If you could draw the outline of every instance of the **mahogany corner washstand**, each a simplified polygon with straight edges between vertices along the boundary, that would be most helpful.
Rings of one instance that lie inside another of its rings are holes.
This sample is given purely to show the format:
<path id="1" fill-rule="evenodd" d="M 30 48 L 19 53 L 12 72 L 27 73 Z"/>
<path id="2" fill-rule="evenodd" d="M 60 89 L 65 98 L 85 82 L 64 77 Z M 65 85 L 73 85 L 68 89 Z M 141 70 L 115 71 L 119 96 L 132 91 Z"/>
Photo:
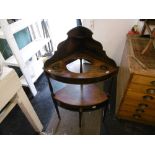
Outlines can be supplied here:
<path id="1" fill-rule="evenodd" d="M 44 70 L 47 77 L 52 98 L 59 118 L 60 120 L 60 113 L 59 115 L 58 105 L 64 108 L 75 111 L 79 111 L 79 126 L 81 127 L 82 112 L 87 111 L 95 110 L 104 107 L 104 111 L 106 109 L 108 101 L 108 97 L 106 93 L 102 90 L 97 87 L 95 83 L 105 80 L 109 78 L 117 73 L 118 69 L 115 62 L 107 56 L 100 43 L 93 39 L 92 36 L 93 33 L 88 29 L 81 26 L 79 26 L 74 28 L 68 32 L 68 38 L 64 41 L 59 44 L 57 50 L 53 56 L 45 62 L 44 66 Z M 50 78 L 68 84 L 63 88 L 54 93 Z M 79 72 L 76 71 L 77 67 L 79 67 Z M 80 63 L 74 63 L 78 61 Z M 76 69 L 73 72 L 72 69 Z"/>

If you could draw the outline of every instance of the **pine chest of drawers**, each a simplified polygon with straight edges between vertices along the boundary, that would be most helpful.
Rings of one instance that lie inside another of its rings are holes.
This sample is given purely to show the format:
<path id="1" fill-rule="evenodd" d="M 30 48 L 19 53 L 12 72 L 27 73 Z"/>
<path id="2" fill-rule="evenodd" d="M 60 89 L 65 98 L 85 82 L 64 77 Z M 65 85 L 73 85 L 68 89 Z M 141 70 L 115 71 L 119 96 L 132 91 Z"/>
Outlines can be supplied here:
<path id="1" fill-rule="evenodd" d="M 123 119 L 134 121 L 147 124 L 154 125 L 155 125 L 155 70 L 152 66 L 152 68 L 148 67 L 143 63 L 136 58 L 134 52 L 135 48 L 133 46 L 137 46 L 136 48 L 141 48 L 140 51 L 146 46 L 144 45 L 143 47 L 141 43 L 143 42 L 144 38 L 134 37 L 128 37 L 124 50 L 120 67 L 117 80 L 117 87 L 116 108 L 116 114 L 118 118 Z M 146 59 L 149 59 L 151 57 L 146 56 Z M 137 41 L 138 42 L 133 44 L 133 38 L 135 43 Z M 149 60 L 145 61 L 149 63 Z M 144 42 L 146 42 L 146 38 Z M 155 62 L 155 58 L 154 56 L 154 60 Z"/>

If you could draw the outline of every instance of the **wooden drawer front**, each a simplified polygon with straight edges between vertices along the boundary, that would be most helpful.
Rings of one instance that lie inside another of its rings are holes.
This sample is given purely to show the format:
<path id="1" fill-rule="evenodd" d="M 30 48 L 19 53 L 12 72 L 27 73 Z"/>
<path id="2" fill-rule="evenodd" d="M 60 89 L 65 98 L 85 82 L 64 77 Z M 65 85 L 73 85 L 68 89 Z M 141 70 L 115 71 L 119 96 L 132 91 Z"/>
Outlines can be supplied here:
<path id="1" fill-rule="evenodd" d="M 155 98 L 154 96 L 142 94 L 129 91 L 128 91 L 126 95 L 122 104 L 126 104 L 134 106 L 138 106 L 140 104 L 147 104 L 145 105 L 152 109 L 155 109 Z"/>
<path id="2" fill-rule="evenodd" d="M 152 109 L 147 106 L 144 105 L 146 104 L 141 104 L 140 106 L 140 104 L 136 106 L 132 106 L 125 104 L 123 104 L 120 108 L 121 111 L 128 111 L 134 114 L 139 115 L 146 115 L 155 117 L 155 109 Z"/>
<path id="3" fill-rule="evenodd" d="M 137 92 L 137 93 L 146 94 L 153 96 L 155 96 L 155 87 L 154 87 L 143 85 L 130 83 L 129 86 L 128 91 Z"/>
<path id="4" fill-rule="evenodd" d="M 139 84 L 152 86 L 155 87 L 155 77 L 150 77 L 139 75 L 134 74 L 131 81 L 133 83 Z"/>
<path id="5" fill-rule="evenodd" d="M 144 122 L 145 123 L 146 122 L 148 124 L 154 124 L 155 126 L 155 117 L 153 116 L 148 115 L 144 113 L 143 115 L 133 113 L 129 111 L 124 111 L 126 110 L 122 111 L 119 111 L 118 116 L 118 117 L 126 119 L 133 120 L 140 122 Z"/>

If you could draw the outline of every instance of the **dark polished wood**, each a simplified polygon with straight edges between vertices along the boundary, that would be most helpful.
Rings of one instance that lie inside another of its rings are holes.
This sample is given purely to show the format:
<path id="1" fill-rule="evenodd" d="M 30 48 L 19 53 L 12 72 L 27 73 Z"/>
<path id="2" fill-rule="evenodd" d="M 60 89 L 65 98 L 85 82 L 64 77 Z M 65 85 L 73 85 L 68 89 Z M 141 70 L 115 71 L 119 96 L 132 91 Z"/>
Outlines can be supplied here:
<path id="1" fill-rule="evenodd" d="M 51 77 L 56 80 L 67 83 L 84 84 L 86 84 L 100 81 L 105 80 L 109 78 L 113 75 L 117 73 L 118 69 L 115 62 L 107 56 L 100 43 L 96 41 L 92 38 L 92 32 L 88 29 L 84 27 L 79 26 L 69 31 L 67 40 L 66 40 L 62 42 L 58 45 L 58 49 L 53 56 L 53 57 L 46 61 L 44 67 L 45 72 Z M 83 59 L 87 60 L 92 63 L 91 64 L 91 69 L 83 74 L 70 72 L 66 67 L 68 64 L 78 59 Z"/>
<path id="2" fill-rule="evenodd" d="M 55 108 L 58 115 L 58 118 L 61 119 L 60 114 L 58 108 L 57 102 L 54 98 L 53 95 L 54 97 L 54 91 L 52 85 L 50 81 L 50 78 L 47 76 L 46 76 L 48 81 L 50 92 L 51 90 L 51 97 L 52 97 Z"/>
<path id="3" fill-rule="evenodd" d="M 94 84 L 89 84 L 87 85 L 68 85 L 62 89 L 56 92 L 54 98 L 55 99 L 60 102 L 59 104 L 64 107 L 68 108 L 69 107 L 74 109 L 75 110 L 79 110 L 79 108 L 85 109 L 92 108 L 92 110 L 97 108 L 98 105 L 103 103 L 104 102 L 108 99 L 107 95 Z"/>
<path id="4" fill-rule="evenodd" d="M 92 38 L 92 32 L 88 29 L 84 27 L 80 26 L 69 31 L 67 40 L 63 41 L 58 45 L 58 49 L 53 56 L 53 57 L 47 60 L 44 65 L 44 70 L 46 74 L 48 80 L 52 98 L 59 118 L 60 118 L 59 111 L 57 105 L 67 109 L 79 112 L 79 126 L 81 127 L 82 112 L 87 111 L 95 110 L 100 108 L 107 107 L 108 102 L 108 98 L 105 92 L 97 87 L 94 83 L 105 80 L 105 79 L 109 78 L 117 73 L 118 69 L 115 62 L 107 56 L 100 43 L 96 41 Z M 61 82 L 68 83 L 66 87 L 54 93 L 53 90 L 50 79 L 48 78 L 52 78 Z M 81 62 L 72 66 L 77 69 L 78 64 L 79 72 L 70 71 L 66 66 L 72 63 L 78 60 Z M 89 62 L 84 65 L 85 61 Z M 87 66 L 86 68 L 83 66 Z"/>
<path id="5" fill-rule="evenodd" d="M 117 67 L 114 67 L 110 65 L 106 64 L 106 62 L 104 62 L 98 59 L 96 59 L 90 56 L 86 53 L 82 53 L 78 54 L 77 52 L 76 56 L 76 58 L 74 54 L 69 56 L 70 57 L 65 58 L 54 63 L 49 65 L 48 66 L 45 70 L 48 75 L 54 79 L 63 82 L 67 83 L 82 84 L 86 84 L 101 81 L 105 80 L 109 78 L 117 73 Z M 90 68 L 92 68 L 88 71 L 84 73 L 75 73 L 70 71 L 66 68 L 67 64 L 68 64 L 78 59 L 84 59 L 89 61 L 90 63 L 91 61 Z"/>

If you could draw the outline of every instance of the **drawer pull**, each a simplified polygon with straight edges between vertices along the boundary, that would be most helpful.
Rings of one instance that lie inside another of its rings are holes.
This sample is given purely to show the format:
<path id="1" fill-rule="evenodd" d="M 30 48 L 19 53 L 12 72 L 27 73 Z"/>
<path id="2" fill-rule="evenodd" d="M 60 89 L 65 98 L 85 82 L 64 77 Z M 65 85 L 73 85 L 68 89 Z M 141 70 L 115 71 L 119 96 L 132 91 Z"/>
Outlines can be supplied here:
<path id="1" fill-rule="evenodd" d="M 150 82 L 152 86 L 155 86 L 155 81 L 152 81 Z"/>
<path id="2" fill-rule="evenodd" d="M 141 118 L 141 115 L 137 114 L 133 114 L 133 116 L 136 120 L 137 119 Z"/>
<path id="3" fill-rule="evenodd" d="M 145 100 L 149 100 L 147 101 L 152 100 L 154 99 L 154 97 L 147 95 L 143 96 L 144 101 Z"/>
<path id="4" fill-rule="evenodd" d="M 142 103 L 138 104 L 138 106 L 142 109 L 146 109 L 144 108 L 148 107 L 148 104 Z"/>
<path id="5" fill-rule="evenodd" d="M 146 93 L 149 94 L 155 94 L 155 89 L 151 88 L 147 89 L 146 88 Z"/>

